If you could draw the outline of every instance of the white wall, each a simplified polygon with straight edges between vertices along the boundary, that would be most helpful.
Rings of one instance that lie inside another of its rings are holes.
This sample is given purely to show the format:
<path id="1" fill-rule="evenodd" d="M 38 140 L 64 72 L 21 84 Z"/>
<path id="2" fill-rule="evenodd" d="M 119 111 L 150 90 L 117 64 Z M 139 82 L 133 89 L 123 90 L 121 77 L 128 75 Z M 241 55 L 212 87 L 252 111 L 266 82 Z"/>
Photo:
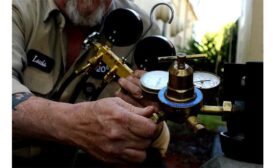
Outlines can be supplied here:
<path id="1" fill-rule="evenodd" d="M 169 18 L 170 16 L 170 10 L 168 7 L 164 6 L 160 6 L 156 9 L 154 14 L 156 14 L 158 19 L 162 18 L 162 20 L 157 20 L 157 22 L 162 31 L 163 35 L 169 39 L 176 46 L 181 46 L 181 48 L 187 45 L 187 41 L 191 38 L 192 34 L 192 32 L 193 24 L 196 19 L 189 5 L 189 0 L 133 0 L 133 3 L 134 2 L 143 9 L 149 14 L 153 6 L 157 4 L 158 3 L 164 2 L 170 5 L 174 10 L 174 18 L 171 24 L 165 24 L 163 21 L 164 18 Z M 161 11 L 161 13 L 158 12 Z"/>
<path id="2" fill-rule="evenodd" d="M 236 62 L 239 63 L 244 63 L 248 61 L 263 61 L 263 0 L 243 0 L 242 14 L 240 18 L 239 25 L 238 39 L 237 48 L 237 55 Z"/>
<path id="3" fill-rule="evenodd" d="M 135 3 L 143 9 L 149 14 L 150 14 L 150 12 L 153 6 L 158 3 L 163 2 L 169 2 L 172 0 L 133 0 L 134 4 Z"/>

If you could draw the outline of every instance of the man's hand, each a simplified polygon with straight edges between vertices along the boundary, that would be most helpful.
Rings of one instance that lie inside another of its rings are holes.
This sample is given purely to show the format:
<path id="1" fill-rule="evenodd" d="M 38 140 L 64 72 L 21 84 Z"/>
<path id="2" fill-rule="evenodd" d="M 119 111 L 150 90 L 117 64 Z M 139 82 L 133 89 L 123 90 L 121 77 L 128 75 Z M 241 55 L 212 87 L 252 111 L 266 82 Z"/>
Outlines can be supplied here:
<path id="1" fill-rule="evenodd" d="M 153 107 L 139 108 L 125 102 L 119 98 L 105 98 L 97 101 L 93 104 L 87 102 L 85 103 L 79 103 L 76 108 L 76 113 L 72 113 L 73 120 L 68 133 L 73 136 L 71 137 L 75 144 L 79 145 L 85 150 L 97 158 L 106 162 L 122 163 L 141 163 L 146 157 L 145 149 L 147 149 L 151 143 L 151 140 L 157 130 L 157 125 L 145 116 L 150 116 L 154 112 Z"/>
<path id="2" fill-rule="evenodd" d="M 120 78 L 118 82 L 122 88 L 122 90 L 121 91 L 116 93 L 116 96 L 135 106 L 140 107 L 153 106 L 155 112 L 159 112 L 160 111 L 160 107 L 159 102 L 156 102 L 151 100 L 147 98 L 142 95 L 142 91 L 140 85 L 140 80 L 141 76 L 147 71 L 140 70 L 136 70 L 133 75 L 126 78 Z M 164 156 L 167 150 L 169 143 L 170 137 L 169 130 L 166 123 L 164 122 L 160 122 L 157 129 L 158 129 L 154 139 L 153 140 L 152 138 L 153 142 L 150 146 L 159 149 L 160 153 Z"/>
<path id="3" fill-rule="evenodd" d="M 120 78 L 118 82 L 122 88 L 122 91 L 117 92 L 115 96 L 119 97 L 125 101 L 138 107 L 140 107 L 153 106 L 155 109 L 155 111 L 159 111 L 159 103 L 148 99 L 145 97 L 143 97 L 142 92 L 140 85 L 140 79 L 143 74 L 147 72 L 146 71 L 140 70 L 136 70 L 133 75 L 126 78 Z"/>
<path id="4" fill-rule="evenodd" d="M 14 134 L 24 136 L 41 138 L 42 139 L 49 139 L 79 147 L 99 159 L 106 162 L 111 163 L 127 164 L 140 163 L 147 157 L 145 151 L 149 146 L 157 131 L 157 125 L 151 120 L 147 118 L 155 112 L 153 107 L 139 108 L 127 103 L 119 98 L 109 98 L 103 99 L 93 102 L 85 102 L 74 104 L 63 103 L 55 102 L 33 96 L 26 101 L 18 105 L 13 113 L 13 128 Z"/>

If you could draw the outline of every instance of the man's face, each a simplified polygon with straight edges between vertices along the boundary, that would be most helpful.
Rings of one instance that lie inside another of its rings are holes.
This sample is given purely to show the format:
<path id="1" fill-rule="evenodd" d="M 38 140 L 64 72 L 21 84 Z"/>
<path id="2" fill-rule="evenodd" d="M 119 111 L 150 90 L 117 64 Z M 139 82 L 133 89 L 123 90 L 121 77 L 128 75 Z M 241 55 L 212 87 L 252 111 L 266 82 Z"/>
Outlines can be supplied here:
<path id="1" fill-rule="evenodd" d="M 65 9 L 66 13 L 71 21 L 75 24 L 78 25 L 93 26 L 99 23 L 101 23 L 100 22 L 106 11 L 111 4 L 112 0 L 67 0 Z"/>

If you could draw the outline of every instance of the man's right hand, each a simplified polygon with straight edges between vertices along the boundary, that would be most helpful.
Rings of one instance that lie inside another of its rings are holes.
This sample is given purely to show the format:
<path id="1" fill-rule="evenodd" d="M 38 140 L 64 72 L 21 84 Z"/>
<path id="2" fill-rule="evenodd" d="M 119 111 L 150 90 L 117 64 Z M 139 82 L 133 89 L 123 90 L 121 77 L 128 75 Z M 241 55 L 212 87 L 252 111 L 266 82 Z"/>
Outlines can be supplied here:
<path id="1" fill-rule="evenodd" d="M 22 132 L 18 133 L 18 131 L 28 131 L 26 135 L 36 134 L 39 138 L 43 137 L 65 143 L 77 146 L 86 151 L 95 157 L 105 162 L 112 163 L 127 164 L 140 163 L 144 161 L 146 157 L 145 149 L 147 149 L 151 143 L 157 132 L 157 125 L 147 117 L 151 116 L 155 112 L 154 108 L 150 106 L 146 108 L 139 108 L 127 103 L 119 98 L 107 98 L 92 102 L 84 102 L 75 104 L 71 104 L 55 102 L 40 98 L 32 97 L 31 98 L 17 106 L 15 112 L 13 112 L 13 130 L 15 134 L 17 133 L 22 135 Z M 26 128 L 24 130 L 24 123 Z"/>
<path id="2" fill-rule="evenodd" d="M 145 157 L 146 157 L 145 150 L 150 145 L 151 141 L 155 134 L 157 127 L 158 126 L 149 119 L 142 116 L 149 116 L 154 112 L 152 107 L 142 108 L 138 108 L 131 105 L 118 98 L 105 98 L 92 103 L 87 102 L 76 104 L 74 108 L 75 112 L 71 113 L 70 124 L 65 127 L 71 128 L 69 129 L 63 128 L 68 131 L 67 134 L 71 135 L 71 140 L 83 149 L 99 159 L 108 162 L 115 162 L 119 163 L 130 162 L 138 163 L 144 161 Z"/>

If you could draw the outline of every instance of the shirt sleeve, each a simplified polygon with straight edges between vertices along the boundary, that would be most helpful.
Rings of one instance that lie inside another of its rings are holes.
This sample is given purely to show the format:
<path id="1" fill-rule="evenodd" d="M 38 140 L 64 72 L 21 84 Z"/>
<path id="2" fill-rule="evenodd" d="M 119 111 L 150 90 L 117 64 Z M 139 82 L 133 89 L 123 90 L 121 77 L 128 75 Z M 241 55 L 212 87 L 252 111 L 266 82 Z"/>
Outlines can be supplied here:
<path id="1" fill-rule="evenodd" d="M 26 54 L 24 49 L 25 47 L 24 27 L 24 23 L 19 9 L 13 4 L 12 11 L 12 93 L 25 92 L 30 92 L 30 91 L 27 87 L 22 84 L 22 72 L 24 68 L 24 67 L 27 63 Z"/>

